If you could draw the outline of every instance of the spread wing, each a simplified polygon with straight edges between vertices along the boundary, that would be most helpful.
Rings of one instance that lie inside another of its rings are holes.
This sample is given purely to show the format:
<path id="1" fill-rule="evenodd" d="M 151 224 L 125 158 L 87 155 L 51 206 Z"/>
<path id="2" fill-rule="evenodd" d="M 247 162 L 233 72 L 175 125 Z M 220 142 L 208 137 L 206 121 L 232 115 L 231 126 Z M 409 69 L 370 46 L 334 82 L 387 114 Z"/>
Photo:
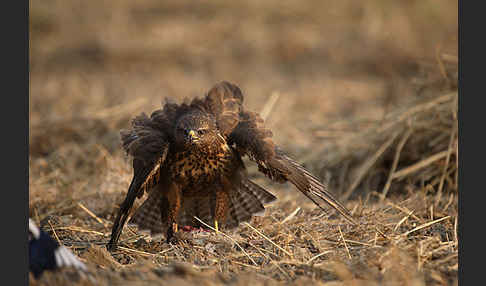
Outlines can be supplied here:
<path id="1" fill-rule="evenodd" d="M 154 121 L 154 114 L 159 116 L 159 120 L 162 113 L 154 113 L 151 118 L 144 114 L 137 117 L 132 121 L 132 128 L 128 130 L 121 130 L 122 145 L 126 152 L 133 157 L 133 168 L 134 174 L 125 199 L 121 205 L 113 225 L 111 239 L 108 245 L 108 249 L 114 249 L 117 243 L 122 230 L 128 218 L 131 209 L 136 198 L 140 198 L 144 193 L 147 190 L 158 182 L 160 173 L 160 168 L 166 157 L 169 147 L 169 141 L 168 136 L 160 128 L 161 125 Z"/>
<path id="2" fill-rule="evenodd" d="M 192 106 L 201 106 L 205 111 L 210 113 L 215 116 L 218 128 L 221 133 L 226 139 L 239 122 L 239 116 L 243 100 L 243 96 L 241 90 L 235 85 L 225 81 L 222 81 L 211 88 L 204 99 L 196 99 L 192 102 Z"/>
<path id="3" fill-rule="evenodd" d="M 264 126 L 264 121 L 257 113 L 244 111 L 240 111 L 240 119 L 238 124 L 229 137 L 229 144 L 234 145 L 241 155 L 246 155 L 258 164 L 258 169 L 271 179 L 277 182 L 284 182 L 289 181 L 300 191 L 322 209 L 323 209 L 322 201 L 333 207 L 347 219 L 354 224 L 356 224 L 349 211 L 338 201 L 333 196 L 319 180 L 307 170 L 294 160 L 287 155 L 277 146 L 272 142 L 272 132 Z"/>

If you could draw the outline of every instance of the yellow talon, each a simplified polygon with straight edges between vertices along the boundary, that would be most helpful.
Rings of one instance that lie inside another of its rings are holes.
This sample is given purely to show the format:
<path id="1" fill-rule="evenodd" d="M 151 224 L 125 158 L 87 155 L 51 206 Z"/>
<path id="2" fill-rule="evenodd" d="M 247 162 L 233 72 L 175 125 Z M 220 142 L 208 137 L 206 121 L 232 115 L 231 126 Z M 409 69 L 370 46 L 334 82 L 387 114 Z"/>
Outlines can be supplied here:
<path id="1" fill-rule="evenodd" d="M 178 232 L 178 224 L 177 223 L 173 223 L 173 231 L 174 233 Z"/>
<path id="2" fill-rule="evenodd" d="M 220 232 L 219 231 L 218 225 L 218 221 L 216 220 L 214 221 L 216 233 Z"/>

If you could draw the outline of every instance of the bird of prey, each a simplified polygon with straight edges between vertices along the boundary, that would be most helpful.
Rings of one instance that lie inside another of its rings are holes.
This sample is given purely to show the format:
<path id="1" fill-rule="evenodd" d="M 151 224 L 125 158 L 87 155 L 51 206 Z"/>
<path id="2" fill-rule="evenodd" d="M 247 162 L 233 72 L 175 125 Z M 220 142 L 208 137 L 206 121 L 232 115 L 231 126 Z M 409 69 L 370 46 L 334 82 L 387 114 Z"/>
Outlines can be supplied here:
<path id="1" fill-rule="evenodd" d="M 120 131 L 123 148 L 133 159 L 133 177 L 125 199 L 120 206 L 118 213 L 113 225 L 111 238 L 107 248 L 113 250 L 116 246 L 123 227 L 132 212 L 132 207 L 136 198 L 141 198 L 147 191 L 147 198 L 131 217 L 130 222 L 155 234 L 165 233 L 168 242 L 172 241 L 173 234 L 178 231 L 178 225 L 201 226 L 194 216 L 214 226 L 217 232 L 220 227 L 233 228 L 264 210 L 263 204 L 273 201 L 276 197 L 249 179 L 242 159 L 245 155 L 258 165 L 258 170 L 275 182 L 289 182 L 322 209 L 322 202 L 329 204 L 351 222 L 355 223 L 349 211 L 331 195 L 320 180 L 287 155 L 272 140 L 272 132 L 264 126 L 264 121 L 257 113 L 246 110 L 243 105 L 243 95 L 239 87 L 224 80 L 211 88 L 203 98 L 196 97 L 191 102 L 178 104 L 168 102 L 160 109 L 153 112 L 150 117 L 143 113 L 132 120 L 131 129 Z"/>
<path id="2" fill-rule="evenodd" d="M 33 274 L 35 278 L 39 278 L 44 271 L 57 269 L 61 267 L 73 267 L 78 270 L 87 271 L 86 267 L 70 250 L 63 246 L 61 246 L 52 238 L 46 233 L 39 229 L 29 217 L 29 269 Z"/>

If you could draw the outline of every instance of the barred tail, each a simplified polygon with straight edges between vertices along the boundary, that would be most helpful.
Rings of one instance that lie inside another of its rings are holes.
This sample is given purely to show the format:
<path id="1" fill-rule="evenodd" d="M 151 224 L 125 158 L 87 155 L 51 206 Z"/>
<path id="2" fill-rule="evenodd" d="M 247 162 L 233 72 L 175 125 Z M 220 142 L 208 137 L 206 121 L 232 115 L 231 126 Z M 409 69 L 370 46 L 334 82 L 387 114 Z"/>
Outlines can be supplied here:
<path id="1" fill-rule="evenodd" d="M 152 235 L 161 234 L 165 234 L 167 230 L 167 218 L 168 202 L 167 198 L 155 192 L 154 191 L 135 212 L 130 220 L 129 224 L 133 224 L 137 225 L 140 230 L 146 230 L 150 231 Z"/>
<path id="2" fill-rule="evenodd" d="M 276 197 L 255 183 L 247 179 L 243 179 L 236 190 L 234 190 L 230 196 L 231 197 L 227 220 L 225 224 L 227 228 L 232 228 L 238 226 L 242 222 L 249 221 L 253 215 L 261 215 L 265 209 L 263 204 L 272 202 L 272 201 L 276 200 Z"/>

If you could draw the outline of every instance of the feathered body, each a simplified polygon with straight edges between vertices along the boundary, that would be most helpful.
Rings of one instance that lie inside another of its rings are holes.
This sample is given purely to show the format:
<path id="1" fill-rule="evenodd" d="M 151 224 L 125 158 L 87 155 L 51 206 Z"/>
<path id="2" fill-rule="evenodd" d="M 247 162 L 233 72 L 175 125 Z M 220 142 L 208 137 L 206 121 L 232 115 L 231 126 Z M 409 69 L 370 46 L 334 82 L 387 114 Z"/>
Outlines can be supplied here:
<path id="1" fill-rule="evenodd" d="M 248 179 L 242 156 L 246 155 L 257 164 L 260 171 L 276 182 L 284 182 L 289 181 L 320 207 L 322 207 L 317 201 L 321 199 L 335 208 L 349 220 L 353 221 L 346 208 L 333 198 L 320 181 L 282 151 L 271 140 L 272 132 L 264 126 L 263 121 L 257 113 L 246 111 L 243 107 L 243 96 L 239 87 L 227 82 L 221 82 L 213 87 L 204 98 L 195 98 L 189 103 L 178 104 L 166 103 L 163 109 L 154 111 L 149 118 L 145 113 L 133 119 L 131 129 L 121 131 L 122 144 L 127 153 L 133 157 L 134 175 L 125 200 L 121 205 L 113 227 L 110 248 L 115 246 L 135 200 L 148 191 L 148 198 L 136 211 L 130 221 L 141 228 L 150 230 L 153 234 L 166 232 L 168 240 L 177 229 L 177 225 L 187 225 L 198 226 L 195 216 L 210 224 L 218 222 L 228 228 L 236 227 L 240 222 L 247 221 L 255 214 L 264 210 L 264 204 L 277 199 L 273 195 Z"/>

